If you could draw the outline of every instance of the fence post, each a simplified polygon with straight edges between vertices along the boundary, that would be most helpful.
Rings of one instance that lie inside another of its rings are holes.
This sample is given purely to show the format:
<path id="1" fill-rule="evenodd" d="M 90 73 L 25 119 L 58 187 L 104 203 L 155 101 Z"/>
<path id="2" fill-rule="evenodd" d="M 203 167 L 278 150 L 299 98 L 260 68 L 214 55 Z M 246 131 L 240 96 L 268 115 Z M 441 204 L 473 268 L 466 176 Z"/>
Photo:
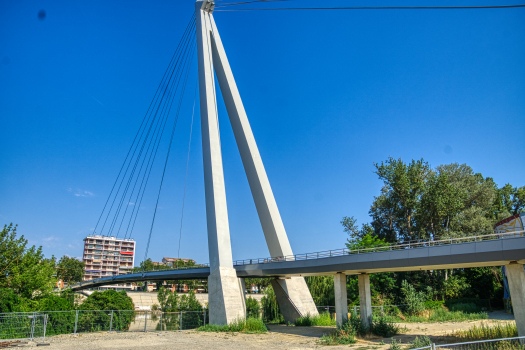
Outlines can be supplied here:
<path id="1" fill-rule="evenodd" d="M 147 322 L 148 311 L 145 311 L 145 319 L 144 332 L 146 332 Z"/>
<path id="2" fill-rule="evenodd" d="M 77 330 L 78 318 L 79 310 L 76 310 L 75 321 L 74 330 L 74 334 L 78 333 L 77 332 Z"/>
<path id="3" fill-rule="evenodd" d="M 111 332 L 112 331 L 113 317 L 114 312 L 115 311 L 111 310 L 111 316 L 110 323 L 110 327 L 109 331 Z"/>
<path id="4" fill-rule="evenodd" d="M 383 318 L 384 314 L 384 309 L 382 304 L 381 306 L 381 315 Z"/>
<path id="5" fill-rule="evenodd" d="M 183 330 L 182 329 L 183 324 L 182 319 L 182 311 L 180 311 L 180 318 L 179 322 L 180 320 L 179 324 L 180 323 L 179 327 L 179 331 Z"/>
<path id="6" fill-rule="evenodd" d="M 354 314 L 357 315 L 357 308 L 358 307 L 354 306 Z"/>
<path id="7" fill-rule="evenodd" d="M 31 342 L 33 339 L 34 331 L 34 327 L 36 314 L 34 313 L 33 313 L 31 325 L 31 335 L 30 333 Z"/>
<path id="8" fill-rule="evenodd" d="M 46 329 L 47 323 L 47 316 L 49 315 L 45 314 L 44 316 L 44 320 L 43 335 L 43 342 L 45 342 Z"/>
<path id="9" fill-rule="evenodd" d="M 162 325 L 162 319 L 163 313 L 161 310 L 160 315 L 160 330 L 162 331 L 163 330 Z"/>

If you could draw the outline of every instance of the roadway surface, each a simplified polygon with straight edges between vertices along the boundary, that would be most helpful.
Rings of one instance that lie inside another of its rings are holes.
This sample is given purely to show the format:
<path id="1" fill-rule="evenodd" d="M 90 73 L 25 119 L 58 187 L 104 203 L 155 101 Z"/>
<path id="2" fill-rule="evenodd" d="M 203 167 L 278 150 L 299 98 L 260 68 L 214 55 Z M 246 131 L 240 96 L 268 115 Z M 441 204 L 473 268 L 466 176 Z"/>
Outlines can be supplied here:
<path id="1" fill-rule="evenodd" d="M 407 246 L 401 249 L 397 247 L 392 250 L 369 252 L 362 252 L 358 254 L 346 254 L 338 256 L 301 260 L 264 262 L 235 266 L 238 277 L 280 277 L 326 275 L 341 273 L 349 275 L 368 273 L 444 269 L 507 265 L 511 262 L 525 263 L 525 237 L 506 237 L 498 239 L 431 246 L 419 246 L 413 247 Z M 186 280 L 191 279 L 206 279 L 210 273 L 209 267 L 198 268 L 155 271 L 107 277 L 94 280 L 81 282 L 71 286 L 71 290 L 81 290 L 106 285 L 144 281 Z"/>

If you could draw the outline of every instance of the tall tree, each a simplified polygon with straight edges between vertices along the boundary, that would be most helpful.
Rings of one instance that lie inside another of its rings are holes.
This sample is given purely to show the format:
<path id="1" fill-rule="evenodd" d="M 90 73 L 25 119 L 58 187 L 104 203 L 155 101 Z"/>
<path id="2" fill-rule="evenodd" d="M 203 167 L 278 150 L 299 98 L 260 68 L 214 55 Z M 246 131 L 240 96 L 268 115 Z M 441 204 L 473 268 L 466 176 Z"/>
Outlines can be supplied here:
<path id="1" fill-rule="evenodd" d="M 27 240 L 22 236 L 16 239 L 16 227 L 11 224 L 9 226 L 5 225 L 3 229 L 0 233 L 0 288 L 9 288 L 22 297 L 29 299 L 33 299 L 38 298 L 52 291 L 56 281 L 53 277 L 55 273 L 54 265 L 55 265 L 54 259 L 45 259 L 41 247 L 36 248 L 35 246 L 27 247 Z"/>
<path id="2" fill-rule="evenodd" d="M 57 271 L 57 278 L 62 280 L 65 284 L 69 284 L 82 281 L 84 273 L 84 267 L 85 263 L 75 258 L 63 256 L 59 261 L 56 267 Z"/>
<path id="3" fill-rule="evenodd" d="M 380 164 L 374 164 L 376 168 L 375 172 L 384 183 L 384 188 L 380 197 L 375 199 L 380 201 L 379 205 L 372 206 L 371 211 L 371 216 L 380 218 L 386 216 L 380 211 L 387 210 L 387 215 L 391 215 L 391 227 L 395 231 L 397 239 L 410 240 L 418 238 L 415 215 L 420 205 L 420 197 L 424 190 L 426 181 L 430 171 L 428 163 L 423 160 L 413 160 L 409 163 L 405 163 L 400 159 L 395 159 L 391 157 Z M 379 234 L 382 230 L 378 227 L 383 222 L 372 222 L 373 228 L 379 228 Z"/>

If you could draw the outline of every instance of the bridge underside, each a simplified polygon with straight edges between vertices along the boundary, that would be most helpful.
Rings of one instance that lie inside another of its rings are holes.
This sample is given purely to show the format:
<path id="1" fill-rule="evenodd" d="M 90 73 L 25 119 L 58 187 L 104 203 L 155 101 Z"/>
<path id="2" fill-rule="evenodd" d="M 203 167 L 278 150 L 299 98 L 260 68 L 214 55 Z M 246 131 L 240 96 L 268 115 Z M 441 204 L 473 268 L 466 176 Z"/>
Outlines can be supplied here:
<path id="1" fill-rule="evenodd" d="M 285 278 L 295 276 L 333 275 L 339 273 L 350 275 L 368 273 L 466 268 L 488 266 L 502 266 L 514 262 L 525 265 L 525 237 L 514 237 L 502 239 L 437 246 L 378 252 L 347 255 L 316 259 L 275 262 L 235 266 L 238 277 L 270 277 Z M 162 281 L 173 280 L 206 279 L 210 273 L 209 268 L 197 268 L 192 269 L 157 271 L 115 276 L 75 284 L 70 289 L 77 290 L 93 288 L 106 285 L 144 281 Z"/>

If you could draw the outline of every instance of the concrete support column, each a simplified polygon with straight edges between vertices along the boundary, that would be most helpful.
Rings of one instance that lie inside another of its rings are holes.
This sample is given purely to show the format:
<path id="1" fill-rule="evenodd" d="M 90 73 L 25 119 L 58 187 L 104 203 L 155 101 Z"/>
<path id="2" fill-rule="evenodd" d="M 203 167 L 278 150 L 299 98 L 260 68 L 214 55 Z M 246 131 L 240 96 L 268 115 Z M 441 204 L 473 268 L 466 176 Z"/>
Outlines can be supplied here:
<path id="1" fill-rule="evenodd" d="M 275 279 L 271 281 L 280 309 L 285 321 L 288 323 L 294 323 L 297 318 L 308 315 L 312 316 L 319 315 L 305 281 L 303 277 L 290 277 L 285 279 Z"/>
<path id="2" fill-rule="evenodd" d="M 515 263 L 513 264 L 506 265 L 507 278 L 510 292 L 515 320 L 518 332 L 519 337 L 525 336 L 525 274 L 524 265 Z"/>
<path id="3" fill-rule="evenodd" d="M 336 324 L 339 328 L 348 318 L 348 311 L 347 294 L 346 279 L 346 275 L 342 273 L 339 273 L 334 276 L 334 286 L 336 318 Z"/>
<path id="4" fill-rule="evenodd" d="M 359 274 L 358 277 L 359 292 L 360 308 L 360 314 L 362 323 L 364 327 L 369 329 L 371 325 L 372 321 L 372 310 L 371 299 L 370 280 L 368 274 Z"/>

